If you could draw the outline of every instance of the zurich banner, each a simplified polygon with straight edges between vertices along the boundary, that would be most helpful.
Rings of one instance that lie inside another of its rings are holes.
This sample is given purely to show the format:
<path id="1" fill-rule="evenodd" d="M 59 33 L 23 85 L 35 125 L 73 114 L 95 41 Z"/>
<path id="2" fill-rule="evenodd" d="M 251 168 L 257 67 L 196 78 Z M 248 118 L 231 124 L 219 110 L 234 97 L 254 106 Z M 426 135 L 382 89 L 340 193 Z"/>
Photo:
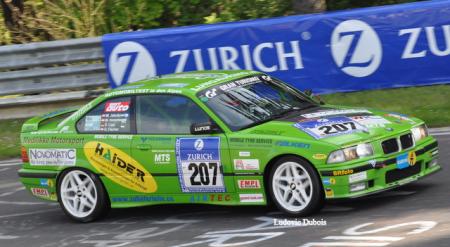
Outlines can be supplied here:
<path id="1" fill-rule="evenodd" d="M 237 70 L 242 69 L 262 71 L 287 82 L 300 89 L 312 89 L 316 92 L 323 93 L 446 83 L 450 83 L 450 0 L 413 3 L 310 15 L 304 15 L 236 22 L 109 34 L 104 36 L 102 42 L 109 81 L 112 87 L 158 75 L 185 71 L 206 70 Z"/>

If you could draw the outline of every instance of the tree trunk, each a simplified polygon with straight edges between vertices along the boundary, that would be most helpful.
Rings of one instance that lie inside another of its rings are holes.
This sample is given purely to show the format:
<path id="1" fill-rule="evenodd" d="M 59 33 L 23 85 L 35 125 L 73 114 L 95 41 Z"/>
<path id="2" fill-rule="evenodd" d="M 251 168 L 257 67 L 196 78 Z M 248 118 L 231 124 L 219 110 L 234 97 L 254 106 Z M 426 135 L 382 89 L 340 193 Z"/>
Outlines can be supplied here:
<path id="1" fill-rule="evenodd" d="M 293 0 L 293 8 L 295 12 L 295 13 L 302 14 L 313 13 L 317 13 L 326 11 L 326 0 Z"/>
<path id="2" fill-rule="evenodd" d="M 5 24 L 10 30 L 15 29 L 16 29 L 20 26 L 19 21 L 20 16 L 23 12 L 24 8 L 23 4 L 23 0 L 2 0 L 0 1 L 3 12 L 4 20 Z"/>

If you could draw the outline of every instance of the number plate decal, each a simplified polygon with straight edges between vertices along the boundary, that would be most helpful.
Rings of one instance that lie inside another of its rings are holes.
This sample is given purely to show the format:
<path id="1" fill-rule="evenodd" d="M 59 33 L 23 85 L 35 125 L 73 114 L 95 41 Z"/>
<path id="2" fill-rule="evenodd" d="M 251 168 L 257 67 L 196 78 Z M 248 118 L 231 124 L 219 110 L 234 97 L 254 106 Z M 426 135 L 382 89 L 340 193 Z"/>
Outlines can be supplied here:
<path id="1" fill-rule="evenodd" d="M 352 133 L 358 131 L 368 131 L 367 128 L 347 117 L 332 117 L 328 118 L 324 118 L 311 120 L 308 120 L 294 124 L 295 127 L 307 133 L 316 139 L 319 139 L 334 136 L 342 135 Z"/>
<path id="2" fill-rule="evenodd" d="M 183 192 L 226 192 L 224 184 L 220 156 L 220 137 L 203 137 L 201 138 L 177 138 L 176 143 L 176 150 L 177 168 L 181 187 Z"/>

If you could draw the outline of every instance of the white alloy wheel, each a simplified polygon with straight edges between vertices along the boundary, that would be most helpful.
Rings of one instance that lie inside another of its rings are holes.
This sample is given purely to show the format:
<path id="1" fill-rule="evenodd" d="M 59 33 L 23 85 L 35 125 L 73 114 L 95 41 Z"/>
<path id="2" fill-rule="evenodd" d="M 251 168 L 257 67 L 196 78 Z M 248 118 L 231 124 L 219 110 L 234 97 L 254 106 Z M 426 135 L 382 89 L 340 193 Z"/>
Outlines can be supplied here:
<path id="1" fill-rule="evenodd" d="M 65 208 L 68 213 L 75 217 L 80 218 L 86 217 L 92 214 L 97 205 L 98 197 L 98 193 L 94 182 L 92 178 L 86 172 L 79 170 L 72 170 L 67 173 L 62 179 L 60 186 L 60 199 Z"/>
<path id="2" fill-rule="evenodd" d="M 292 212 L 297 212 L 301 211 L 307 207 L 311 201 L 313 194 L 312 180 L 309 174 L 305 168 L 297 162 L 288 161 L 278 165 L 272 178 L 272 188 L 275 198 L 280 205 L 285 209 Z"/>

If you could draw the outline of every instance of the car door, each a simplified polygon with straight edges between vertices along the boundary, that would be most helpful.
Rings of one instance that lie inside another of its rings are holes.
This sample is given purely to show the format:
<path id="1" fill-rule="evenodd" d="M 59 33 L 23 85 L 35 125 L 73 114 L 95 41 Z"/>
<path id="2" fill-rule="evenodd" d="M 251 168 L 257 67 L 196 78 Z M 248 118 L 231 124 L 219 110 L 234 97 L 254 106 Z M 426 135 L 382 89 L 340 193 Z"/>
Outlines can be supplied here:
<path id="1" fill-rule="evenodd" d="M 83 154 L 78 156 L 83 160 L 78 160 L 77 164 L 102 174 L 102 179 L 110 195 L 124 192 L 132 192 L 140 189 L 136 186 L 143 182 L 139 177 L 141 174 L 138 165 L 132 162 L 131 153 L 131 134 L 133 131 L 133 126 L 132 122 L 133 116 L 132 96 L 122 96 L 108 99 L 100 103 L 82 117 L 77 123 L 78 138 L 82 139 L 84 143 L 83 147 L 76 150 L 77 154 Z"/>
<path id="2" fill-rule="evenodd" d="M 211 121 L 208 115 L 192 100 L 182 95 L 156 94 L 136 96 L 136 135 L 132 138 L 132 148 L 133 157 L 141 163 L 145 165 L 157 182 L 158 187 L 157 194 L 196 193 L 221 193 L 234 191 L 233 177 L 226 175 L 232 172 L 230 162 L 227 139 L 223 133 L 204 135 L 191 135 L 190 126 L 195 123 L 203 123 Z"/>

